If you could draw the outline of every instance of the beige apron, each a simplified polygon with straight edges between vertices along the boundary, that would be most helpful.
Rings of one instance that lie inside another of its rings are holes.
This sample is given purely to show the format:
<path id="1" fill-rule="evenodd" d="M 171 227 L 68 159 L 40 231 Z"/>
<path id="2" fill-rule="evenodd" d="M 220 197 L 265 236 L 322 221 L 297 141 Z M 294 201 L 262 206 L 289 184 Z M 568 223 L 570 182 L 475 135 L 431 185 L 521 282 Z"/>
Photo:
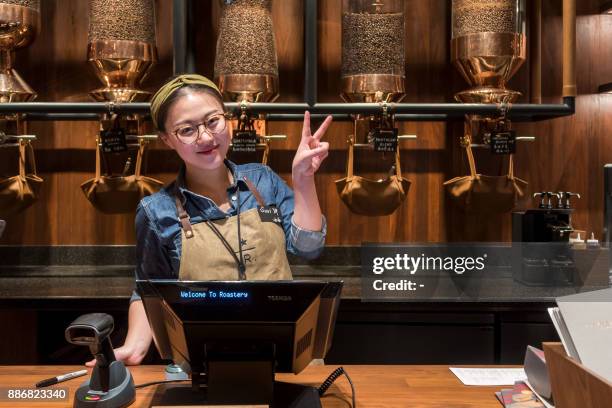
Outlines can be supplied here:
<path id="1" fill-rule="evenodd" d="M 193 281 L 212 280 L 291 280 L 292 276 L 286 254 L 286 240 L 283 228 L 275 223 L 262 221 L 259 212 L 267 210 L 259 193 L 251 182 L 244 177 L 246 183 L 259 204 L 257 208 L 253 208 L 234 216 L 218 220 L 210 220 L 191 225 L 189 216 L 185 210 L 177 193 L 175 195 L 177 210 L 182 229 L 181 238 L 182 247 L 179 274 L 179 280 L 189 280 Z M 241 274 L 238 266 L 241 256 L 238 245 L 239 238 L 238 227 L 240 228 L 240 236 L 242 243 L 242 257 L 245 273 Z M 225 238 L 225 244 L 221 238 Z M 234 255 L 230 254 L 230 248 Z"/>

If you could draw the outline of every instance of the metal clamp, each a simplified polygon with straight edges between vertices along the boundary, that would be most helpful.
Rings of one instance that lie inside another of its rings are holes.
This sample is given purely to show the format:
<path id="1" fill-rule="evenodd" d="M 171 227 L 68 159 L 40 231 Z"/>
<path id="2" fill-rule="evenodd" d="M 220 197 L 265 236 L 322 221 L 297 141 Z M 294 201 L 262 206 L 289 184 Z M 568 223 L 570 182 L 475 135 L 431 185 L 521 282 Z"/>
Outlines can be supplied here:
<path id="1" fill-rule="evenodd" d="M 263 135 L 265 136 L 261 136 L 261 138 L 267 141 L 276 140 L 283 140 L 287 139 L 287 136 L 285 135 Z"/>
<path id="2" fill-rule="evenodd" d="M 248 111 L 249 109 L 249 103 L 245 100 L 240 101 L 240 109 L 241 113 L 237 120 L 238 120 L 238 131 L 250 131 L 254 130 L 254 121 L 251 117 Z"/>
<path id="3" fill-rule="evenodd" d="M 8 135 L 2 132 L 0 132 L 0 143 L 6 143 L 10 141 L 10 140 L 25 141 L 33 141 L 37 139 L 37 135 Z"/>
<path id="4" fill-rule="evenodd" d="M 511 108 L 512 104 L 504 100 L 498 104 L 498 109 L 500 113 L 500 118 L 503 122 L 504 121 L 506 117 L 508 112 Z"/>
<path id="5" fill-rule="evenodd" d="M 533 142 L 537 139 L 536 138 L 535 136 L 518 136 L 514 139 L 517 141 L 532 142 Z"/>
<path id="6" fill-rule="evenodd" d="M 514 139 L 517 141 L 526 142 L 533 142 L 537 139 L 536 138 L 535 136 L 518 136 Z M 482 143 L 478 144 L 473 142 L 470 146 L 473 148 L 491 148 L 491 147 L 490 143 Z"/>
<path id="7" fill-rule="evenodd" d="M 109 101 L 107 104 L 107 105 L 109 116 L 111 116 L 116 113 L 116 109 L 118 109 L 118 103 L 117 103 L 113 101 Z"/>
<path id="8" fill-rule="evenodd" d="M 381 101 L 382 117 L 385 119 L 387 119 L 388 115 L 388 103 L 385 101 L 383 101 L 382 103 Z"/>
<path id="9" fill-rule="evenodd" d="M 240 103 L 241 118 L 244 114 L 246 117 L 249 106 L 249 102 L 243 99 Z"/>
<path id="10" fill-rule="evenodd" d="M 126 138 L 130 138 L 133 137 L 136 139 L 146 141 L 154 141 L 158 139 L 158 135 L 156 134 L 147 134 L 143 135 L 132 135 L 126 136 Z"/>

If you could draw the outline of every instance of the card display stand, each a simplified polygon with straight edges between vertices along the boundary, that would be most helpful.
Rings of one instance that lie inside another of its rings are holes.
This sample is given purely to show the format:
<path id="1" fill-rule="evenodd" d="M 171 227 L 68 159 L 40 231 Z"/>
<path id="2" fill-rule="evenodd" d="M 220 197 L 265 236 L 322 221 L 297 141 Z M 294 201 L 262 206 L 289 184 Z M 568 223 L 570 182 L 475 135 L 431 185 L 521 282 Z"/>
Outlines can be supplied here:
<path id="1" fill-rule="evenodd" d="M 586 408 L 603 408 L 610 407 L 610 401 L 612 401 L 612 383 L 588 369 L 567 355 L 561 343 L 544 343 L 543 345 L 550 378 L 554 403 L 556 408 L 573 408 L 577 407 Z"/>

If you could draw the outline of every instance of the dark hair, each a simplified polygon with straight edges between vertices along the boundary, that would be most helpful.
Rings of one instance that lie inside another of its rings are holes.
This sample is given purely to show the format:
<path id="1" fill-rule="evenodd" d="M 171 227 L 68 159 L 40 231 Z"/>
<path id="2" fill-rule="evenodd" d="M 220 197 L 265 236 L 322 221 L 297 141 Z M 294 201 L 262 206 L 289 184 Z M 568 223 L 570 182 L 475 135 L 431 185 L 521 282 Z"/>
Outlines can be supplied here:
<path id="1" fill-rule="evenodd" d="M 183 86 L 177 90 L 163 102 L 159 109 L 157 117 L 157 126 L 159 131 L 165 131 L 165 120 L 167 119 L 168 111 L 175 101 L 189 93 L 206 93 L 213 97 L 220 105 L 225 113 L 225 106 L 221 95 L 211 88 L 207 86 L 198 84 L 189 84 Z"/>

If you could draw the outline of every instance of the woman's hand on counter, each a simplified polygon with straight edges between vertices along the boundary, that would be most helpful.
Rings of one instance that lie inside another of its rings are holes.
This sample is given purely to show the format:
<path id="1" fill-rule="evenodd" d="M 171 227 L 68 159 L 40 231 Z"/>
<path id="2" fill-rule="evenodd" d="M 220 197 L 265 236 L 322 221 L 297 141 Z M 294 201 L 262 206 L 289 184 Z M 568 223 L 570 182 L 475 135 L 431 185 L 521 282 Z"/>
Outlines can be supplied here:
<path id="1" fill-rule="evenodd" d="M 118 348 L 114 349 L 114 352 L 116 360 L 124 362 L 124 364 L 128 366 L 133 365 L 139 365 L 142 361 L 148 352 L 149 344 L 146 345 L 146 348 L 142 343 L 139 345 L 131 345 L 125 344 Z M 88 362 L 85 365 L 89 367 L 92 367 L 96 365 L 96 361 L 97 360 L 93 359 Z"/>
<path id="2" fill-rule="evenodd" d="M 152 341 L 152 332 L 149 326 L 142 300 L 135 300 L 130 303 L 128 317 L 128 331 L 124 345 L 114 350 L 116 360 L 122 361 L 127 365 L 139 365 L 148 352 L 150 346 Z M 84 364 L 89 367 L 95 366 L 96 360 L 94 359 Z"/>

